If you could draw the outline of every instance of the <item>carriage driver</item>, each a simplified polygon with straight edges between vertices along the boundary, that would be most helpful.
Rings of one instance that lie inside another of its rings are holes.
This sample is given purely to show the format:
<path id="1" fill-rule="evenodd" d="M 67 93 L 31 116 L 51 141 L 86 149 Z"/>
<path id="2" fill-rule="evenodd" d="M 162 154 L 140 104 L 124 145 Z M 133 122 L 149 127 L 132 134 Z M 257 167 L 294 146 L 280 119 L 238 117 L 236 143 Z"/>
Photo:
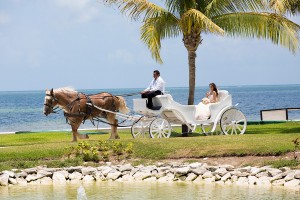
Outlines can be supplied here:
<path id="1" fill-rule="evenodd" d="M 149 109 L 153 109 L 153 107 L 152 98 L 158 95 L 159 95 L 163 94 L 165 86 L 165 82 L 160 76 L 160 72 L 157 70 L 156 69 L 153 73 L 153 79 L 150 84 L 145 90 L 141 92 L 141 97 L 144 98 L 148 98 L 147 105 L 147 106 Z"/>

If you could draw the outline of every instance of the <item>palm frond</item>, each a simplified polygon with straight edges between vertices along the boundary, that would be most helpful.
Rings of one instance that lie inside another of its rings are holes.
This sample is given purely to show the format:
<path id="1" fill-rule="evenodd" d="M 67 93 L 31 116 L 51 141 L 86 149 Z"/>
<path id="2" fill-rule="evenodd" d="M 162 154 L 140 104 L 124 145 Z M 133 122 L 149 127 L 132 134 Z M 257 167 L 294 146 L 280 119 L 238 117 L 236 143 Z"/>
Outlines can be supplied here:
<path id="1" fill-rule="evenodd" d="M 266 7 L 264 0 L 206 0 L 209 1 L 209 2 L 205 8 L 202 12 L 206 14 L 207 16 L 211 17 L 224 14 L 240 12 L 245 12 L 254 11 L 252 12 L 264 10 Z M 197 1 L 201 1 L 203 0 L 199 0 Z"/>
<path id="2" fill-rule="evenodd" d="M 271 40 L 274 44 L 280 45 L 287 48 L 294 53 L 298 50 L 299 45 L 299 41 L 298 34 L 300 30 L 300 26 L 293 22 L 282 16 L 270 13 L 256 13 L 251 12 L 247 13 L 235 13 L 217 16 L 212 19 L 214 22 L 224 29 L 229 36 L 238 37 L 259 38 Z"/>
<path id="3" fill-rule="evenodd" d="M 162 39 L 167 38 L 174 37 L 178 36 L 181 32 L 180 28 L 178 24 L 178 20 L 173 14 L 169 13 L 162 13 L 161 15 L 156 17 L 147 19 L 144 23 L 144 24 L 141 28 L 141 39 L 147 46 L 151 52 L 152 56 L 157 62 L 162 63 L 162 60 L 160 56 L 161 42 Z"/>
<path id="4" fill-rule="evenodd" d="M 189 9 L 196 8 L 197 4 L 196 0 L 165 0 L 165 3 L 168 10 L 172 13 L 176 15 L 180 16 L 185 12 L 189 10 Z"/>
<path id="5" fill-rule="evenodd" d="M 159 6 L 146 0 L 103 0 L 106 4 L 111 5 L 115 5 L 120 9 L 121 13 L 128 15 L 132 19 L 136 20 L 140 18 L 143 14 L 144 17 L 144 20 L 147 20 L 146 19 L 158 16 L 161 12 L 167 12 L 166 10 Z"/>
<path id="6" fill-rule="evenodd" d="M 181 18 L 180 23 L 181 28 L 184 34 L 189 34 L 193 29 L 193 31 L 198 30 L 199 33 L 203 31 L 206 32 L 221 34 L 225 33 L 223 32 L 225 31 L 221 28 L 210 19 L 207 17 L 201 12 L 195 9 L 190 9 L 189 11 L 185 12 Z"/>

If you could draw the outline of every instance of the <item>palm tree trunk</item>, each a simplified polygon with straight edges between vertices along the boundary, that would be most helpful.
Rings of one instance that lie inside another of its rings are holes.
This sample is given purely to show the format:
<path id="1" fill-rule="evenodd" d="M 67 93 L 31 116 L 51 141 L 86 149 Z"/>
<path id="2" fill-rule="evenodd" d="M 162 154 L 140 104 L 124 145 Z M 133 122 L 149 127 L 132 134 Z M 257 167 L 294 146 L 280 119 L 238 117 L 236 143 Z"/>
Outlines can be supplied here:
<path id="1" fill-rule="evenodd" d="M 183 42 L 188 52 L 189 75 L 189 88 L 188 105 L 194 105 L 195 83 L 196 85 L 196 52 L 198 47 L 202 40 L 201 39 L 201 34 L 194 31 L 193 31 L 189 34 L 184 35 L 183 40 Z M 186 135 L 189 131 L 187 126 L 186 125 L 182 125 L 182 133 Z"/>

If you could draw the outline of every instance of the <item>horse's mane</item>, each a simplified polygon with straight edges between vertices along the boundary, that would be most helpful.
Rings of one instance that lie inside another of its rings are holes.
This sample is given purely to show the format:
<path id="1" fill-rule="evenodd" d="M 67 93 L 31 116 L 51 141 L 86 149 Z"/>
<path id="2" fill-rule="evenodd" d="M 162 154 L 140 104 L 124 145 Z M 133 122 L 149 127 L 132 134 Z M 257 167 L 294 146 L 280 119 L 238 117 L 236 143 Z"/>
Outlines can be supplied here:
<path id="1" fill-rule="evenodd" d="M 72 87 L 61 87 L 63 88 L 58 88 L 54 90 L 55 92 L 70 93 L 77 93 L 77 91 Z"/>

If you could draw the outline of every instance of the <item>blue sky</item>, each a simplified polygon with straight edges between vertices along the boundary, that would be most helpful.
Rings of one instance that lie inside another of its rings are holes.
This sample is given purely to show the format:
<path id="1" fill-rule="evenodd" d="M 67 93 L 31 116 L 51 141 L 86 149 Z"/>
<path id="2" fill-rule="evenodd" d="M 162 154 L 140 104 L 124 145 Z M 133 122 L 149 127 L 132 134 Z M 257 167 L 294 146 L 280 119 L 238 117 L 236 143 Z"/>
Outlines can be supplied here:
<path id="1" fill-rule="evenodd" d="M 180 38 L 168 39 L 162 42 L 162 57 L 164 61 L 163 65 L 156 64 L 146 47 L 140 40 L 139 28 L 141 24 L 137 22 L 133 22 L 123 16 L 115 9 L 102 5 L 100 0 L 13 0 L 0 0 L 0 67 L 1 71 L 0 84 L 0 91 L 21 90 L 37 90 L 54 87 L 71 86 L 80 89 L 118 88 L 128 88 L 145 87 L 150 83 L 153 69 L 159 69 L 168 86 L 178 86 L 183 87 L 188 86 L 188 76 L 187 53 Z M 268 41 L 252 39 L 237 39 L 208 35 L 203 35 L 203 44 L 197 50 L 197 86 L 206 85 L 210 82 L 215 82 L 219 85 L 247 85 L 300 84 L 300 52 L 294 55 L 284 48 L 274 45 Z M 295 17 L 291 19 L 300 25 L 300 17 Z M 161 2 L 157 0 L 151 2 Z"/>

